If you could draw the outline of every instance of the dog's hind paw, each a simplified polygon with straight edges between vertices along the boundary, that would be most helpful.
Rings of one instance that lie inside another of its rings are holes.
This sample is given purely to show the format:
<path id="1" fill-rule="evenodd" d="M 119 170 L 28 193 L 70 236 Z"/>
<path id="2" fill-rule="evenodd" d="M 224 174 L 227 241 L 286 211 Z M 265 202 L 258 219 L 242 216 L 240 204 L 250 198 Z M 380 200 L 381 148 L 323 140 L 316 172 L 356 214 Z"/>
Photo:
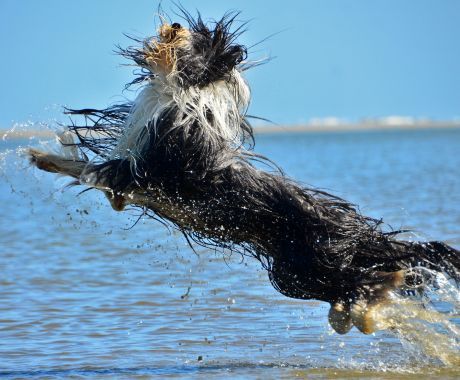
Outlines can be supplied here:
<path id="1" fill-rule="evenodd" d="M 329 322 L 332 328 L 339 334 L 346 334 L 354 326 L 360 331 L 365 334 L 370 334 L 380 329 L 384 324 L 380 323 L 381 315 L 380 310 L 384 306 L 392 302 L 390 295 L 392 291 L 396 291 L 402 289 L 406 284 L 406 270 L 401 270 L 396 272 L 378 272 L 374 274 L 376 280 L 371 284 L 366 284 L 356 291 L 356 295 L 347 300 L 340 300 L 331 304 L 331 308 L 329 312 Z"/>
<path id="2" fill-rule="evenodd" d="M 353 326 L 353 324 L 350 313 L 350 304 L 341 301 L 332 304 L 329 312 L 328 319 L 331 326 L 337 333 L 341 334 L 345 334 L 349 332 Z"/>

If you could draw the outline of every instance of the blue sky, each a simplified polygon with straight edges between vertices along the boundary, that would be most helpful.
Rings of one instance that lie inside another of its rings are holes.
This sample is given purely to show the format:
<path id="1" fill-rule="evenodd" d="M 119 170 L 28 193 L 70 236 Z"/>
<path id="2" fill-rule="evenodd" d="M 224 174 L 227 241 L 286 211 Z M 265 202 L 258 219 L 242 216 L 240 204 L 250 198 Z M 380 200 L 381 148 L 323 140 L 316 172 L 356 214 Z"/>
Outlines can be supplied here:
<path id="1" fill-rule="evenodd" d="M 199 9 L 204 18 L 218 18 L 228 9 L 242 10 L 241 20 L 250 22 L 248 31 L 242 38 L 243 44 L 252 45 L 272 34 L 278 33 L 250 51 L 252 60 L 271 55 L 274 60 L 247 73 L 253 95 L 250 113 L 267 118 L 278 124 L 302 123 L 312 118 L 333 116 L 350 120 L 395 115 L 448 119 L 460 117 L 460 21 L 460 1 L 448 0 L 234 0 L 230 2 L 210 0 L 181 0 L 182 5 L 191 11 Z M 130 43 L 123 33 L 145 36 L 154 34 L 157 2 L 152 0 L 82 0 L 74 1 L 52 0 L 0 0 L 0 44 L 1 48 L 0 71 L 2 90 L 0 94 L 0 128 L 10 128 L 14 122 L 38 121 L 60 116 L 60 105 L 75 107 L 102 107 L 120 100 L 134 97 L 135 93 L 122 91 L 124 84 L 130 81 L 132 68 L 121 66 L 127 61 L 113 53 L 116 43 L 126 47 Z M 163 1 L 163 8 L 167 11 L 175 9 L 171 2 Z"/>

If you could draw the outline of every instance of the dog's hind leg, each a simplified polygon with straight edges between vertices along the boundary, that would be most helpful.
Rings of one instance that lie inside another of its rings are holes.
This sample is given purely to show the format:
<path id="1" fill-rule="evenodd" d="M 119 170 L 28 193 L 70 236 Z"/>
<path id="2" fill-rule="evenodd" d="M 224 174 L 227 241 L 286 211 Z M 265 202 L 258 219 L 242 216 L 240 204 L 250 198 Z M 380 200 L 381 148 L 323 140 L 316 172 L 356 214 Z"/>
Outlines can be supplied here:
<path id="1" fill-rule="evenodd" d="M 368 334 L 372 333 L 378 329 L 379 315 L 380 317 L 379 309 L 390 302 L 390 292 L 395 291 L 404 287 L 407 281 L 405 269 L 394 272 L 374 272 L 375 283 L 363 286 L 351 303 L 349 311 L 352 323 L 364 334 Z"/>

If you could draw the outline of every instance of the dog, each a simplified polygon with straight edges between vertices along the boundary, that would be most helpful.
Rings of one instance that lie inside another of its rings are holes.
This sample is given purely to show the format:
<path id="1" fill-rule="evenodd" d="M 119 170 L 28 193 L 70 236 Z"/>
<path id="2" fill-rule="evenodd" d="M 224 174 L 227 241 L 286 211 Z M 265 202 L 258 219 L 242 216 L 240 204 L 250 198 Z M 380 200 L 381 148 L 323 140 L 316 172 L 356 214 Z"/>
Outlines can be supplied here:
<path id="1" fill-rule="evenodd" d="M 355 325 L 363 334 L 375 331 L 375 308 L 387 300 L 391 292 L 423 288 L 424 279 L 414 268 L 422 266 L 445 273 L 459 284 L 460 252 L 441 242 L 411 242 L 396 239 L 400 231 L 383 232 L 382 221 L 364 216 L 349 202 L 326 192 L 306 187 L 289 178 L 270 160 L 253 152 L 254 136 L 247 114 L 251 91 L 242 74 L 254 65 L 247 59 L 247 48 L 237 43 L 244 26 L 235 26 L 238 13 L 227 13 L 222 19 L 207 23 L 182 9 L 181 19 L 187 26 L 162 20 L 156 36 L 136 41 L 137 46 L 119 50 L 122 55 L 132 60 L 140 70 L 131 84 L 141 88 L 135 100 L 103 109 L 66 109 L 74 120 L 60 137 L 64 152 L 61 156 L 32 149 L 28 152 L 31 162 L 39 169 L 72 177 L 74 184 L 100 190 L 105 193 L 113 209 L 121 211 L 128 205 L 140 207 L 145 215 L 166 221 L 179 229 L 190 243 L 231 250 L 256 258 L 267 271 L 272 285 L 285 296 L 300 299 L 315 299 L 331 303 L 329 322 L 338 333 L 345 334 Z M 271 170 L 262 170 L 256 165 L 260 161 L 270 165 Z"/>

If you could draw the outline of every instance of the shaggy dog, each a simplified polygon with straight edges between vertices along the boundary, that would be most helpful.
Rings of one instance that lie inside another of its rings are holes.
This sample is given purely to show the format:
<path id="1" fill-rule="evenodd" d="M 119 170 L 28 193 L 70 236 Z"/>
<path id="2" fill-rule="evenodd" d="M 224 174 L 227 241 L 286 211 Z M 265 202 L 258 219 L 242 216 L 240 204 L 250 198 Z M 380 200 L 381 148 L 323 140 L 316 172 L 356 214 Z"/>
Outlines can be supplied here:
<path id="1" fill-rule="evenodd" d="M 138 41 L 139 47 L 120 49 L 122 55 L 132 60 L 141 69 L 133 83 L 142 89 L 134 101 L 101 109 L 66 110 L 75 119 L 60 138 L 65 154 L 60 156 L 30 149 L 30 161 L 40 169 L 73 177 L 74 183 L 103 191 L 116 211 L 122 211 L 127 204 L 142 207 L 144 214 L 173 224 L 183 233 L 189 243 L 193 241 L 207 247 L 219 247 L 254 257 L 262 263 L 274 287 L 285 296 L 301 299 L 317 299 L 331 303 L 329 322 L 338 333 L 346 333 L 354 325 L 365 334 L 374 331 L 373 309 L 395 289 L 423 288 L 424 277 L 414 268 L 421 266 L 445 273 L 455 280 L 459 280 L 460 252 L 440 242 L 419 243 L 397 240 L 398 231 L 382 232 L 381 221 L 361 215 L 353 205 L 342 199 L 319 190 L 306 188 L 288 178 L 267 159 L 253 152 L 253 131 L 247 119 L 250 91 L 241 74 L 252 65 L 246 59 L 246 48 L 235 42 L 243 27 L 233 28 L 237 14 L 231 12 L 218 21 L 206 24 L 199 15 L 196 19 L 183 10 L 186 27 L 162 20 L 157 36 Z M 270 165 L 272 171 L 263 171 L 256 166 L 261 161 Z"/>

